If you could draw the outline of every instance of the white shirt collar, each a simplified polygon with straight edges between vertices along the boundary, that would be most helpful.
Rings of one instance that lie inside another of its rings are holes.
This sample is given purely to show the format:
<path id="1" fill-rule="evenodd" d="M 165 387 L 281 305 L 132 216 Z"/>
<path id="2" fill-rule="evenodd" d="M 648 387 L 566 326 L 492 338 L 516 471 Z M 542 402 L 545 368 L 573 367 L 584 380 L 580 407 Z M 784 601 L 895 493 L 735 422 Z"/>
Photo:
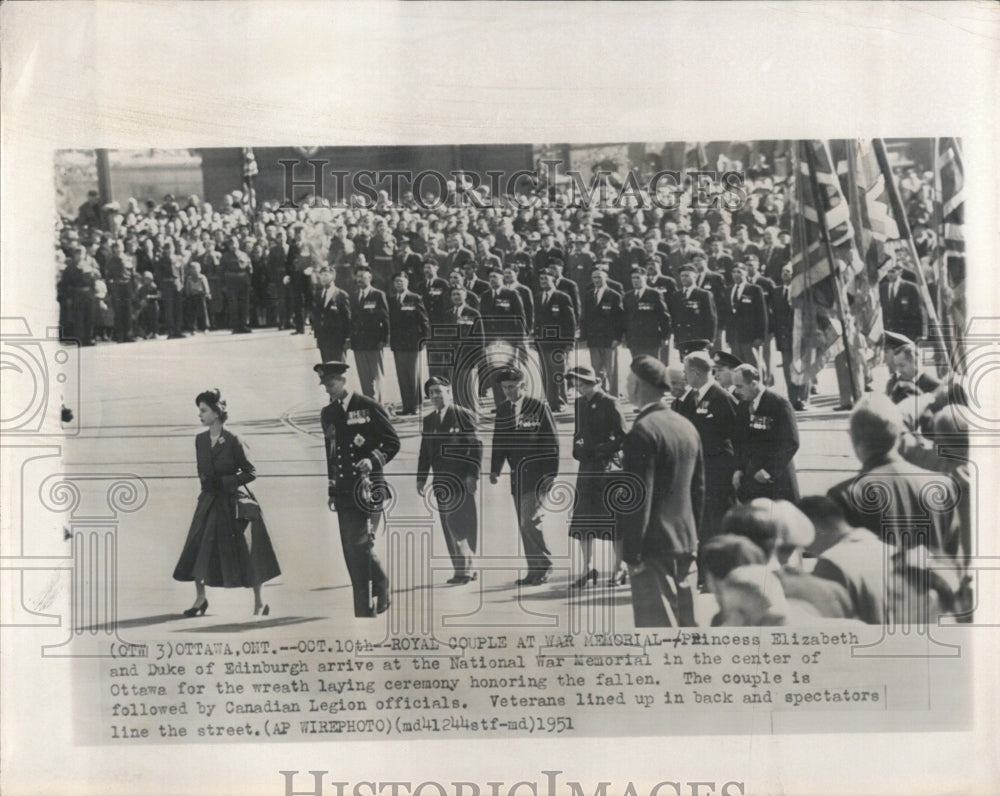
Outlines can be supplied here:
<path id="1" fill-rule="evenodd" d="M 711 386 L 713 382 L 712 380 L 708 380 L 702 387 L 698 389 L 697 394 L 697 399 L 699 402 L 704 399 L 704 397 L 708 390 Z"/>

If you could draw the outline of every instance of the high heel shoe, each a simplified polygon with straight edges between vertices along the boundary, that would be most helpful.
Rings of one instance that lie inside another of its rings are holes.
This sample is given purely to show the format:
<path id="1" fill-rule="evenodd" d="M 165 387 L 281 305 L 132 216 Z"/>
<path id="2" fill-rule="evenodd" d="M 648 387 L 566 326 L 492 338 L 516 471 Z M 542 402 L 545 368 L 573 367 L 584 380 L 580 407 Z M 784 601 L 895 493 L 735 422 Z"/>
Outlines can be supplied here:
<path id="1" fill-rule="evenodd" d="M 596 585 L 599 574 L 596 569 L 591 569 L 582 576 L 570 584 L 570 589 L 581 589 L 586 587 L 589 581 Z"/>
<path id="2" fill-rule="evenodd" d="M 269 604 L 265 604 L 263 607 L 257 606 L 254 610 L 254 615 L 268 616 L 270 611 Z"/>
<path id="3" fill-rule="evenodd" d="M 183 616 L 189 618 L 201 615 L 204 615 L 208 607 L 207 597 L 202 604 L 195 606 L 183 611 Z"/>
<path id="4" fill-rule="evenodd" d="M 623 569 L 611 576 L 608 581 L 608 586 L 611 587 L 624 586 L 627 582 L 627 570 Z"/>

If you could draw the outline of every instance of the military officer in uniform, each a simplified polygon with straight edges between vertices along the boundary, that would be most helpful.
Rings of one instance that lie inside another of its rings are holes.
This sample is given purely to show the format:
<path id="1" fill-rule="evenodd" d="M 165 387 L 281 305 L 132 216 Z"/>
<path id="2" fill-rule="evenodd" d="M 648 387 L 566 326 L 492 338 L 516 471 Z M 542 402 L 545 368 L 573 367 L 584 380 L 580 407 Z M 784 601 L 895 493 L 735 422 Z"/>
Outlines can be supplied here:
<path id="1" fill-rule="evenodd" d="M 682 403 L 679 412 L 693 423 L 701 438 L 705 469 L 705 508 L 699 532 L 699 546 L 719 532 L 722 518 L 733 503 L 732 479 L 735 468 L 735 453 L 732 439 L 735 431 L 737 400 L 716 382 L 712 375 L 713 362 L 704 350 L 688 353 L 684 360 L 684 376 L 691 389 Z"/>
<path id="2" fill-rule="evenodd" d="M 355 617 L 372 617 L 388 609 L 390 598 L 389 581 L 373 549 L 373 539 L 381 523 L 383 503 L 387 488 L 382 474 L 385 466 L 400 451 L 400 440 L 381 405 L 372 399 L 347 390 L 345 373 L 350 367 L 342 362 L 328 362 L 313 367 L 331 401 L 321 411 L 321 421 L 326 445 L 329 509 L 337 513 L 343 551 L 352 586 Z"/>
<path id="3" fill-rule="evenodd" d="M 447 549 L 454 567 L 454 574 L 447 582 L 453 585 L 463 585 L 477 578 L 472 568 L 472 559 L 477 547 L 478 523 L 475 498 L 481 466 L 483 448 L 476 432 L 476 421 L 473 413 L 452 403 L 451 386 L 447 378 L 432 376 L 425 384 L 425 392 L 434 409 L 423 419 L 422 435 L 417 468 L 417 491 L 421 496 L 425 495 L 429 473 L 440 516 Z"/>
<path id="4" fill-rule="evenodd" d="M 381 382 L 384 371 L 383 349 L 389 338 L 389 314 L 385 293 L 371 286 L 372 272 L 366 267 L 359 266 L 356 270 L 356 279 L 358 286 L 351 308 L 351 344 L 354 351 L 356 365 L 363 394 L 381 404 Z"/>
<path id="5" fill-rule="evenodd" d="M 510 466 L 511 490 L 514 499 L 520 534 L 528 570 L 526 575 L 517 581 L 517 585 L 541 585 L 547 581 L 552 563 L 542 530 L 542 502 L 550 490 L 558 471 L 559 447 L 554 420 L 548 407 L 543 401 L 525 394 L 524 372 L 511 366 L 498 374 L 498 379 L 506 399 L 497 410 L 493 436 L 490 475 L 491 484 L 497 484 L 505 462 Z"/>
<path id="6" fill-rule="evenodd" d="M 733 478 L 737 499 L 746 502 L 759 497 L 797 502 L 800 497 L 793 458 L 799 447 L 799 438 L 794 410 L 788 400 L 779 394 L 763 387 L 758 370 L 753 365 L 743 364 L 734 370 L 735 391 L 741 402 L 737 412 L 734 444 L 737 462 Z"/>

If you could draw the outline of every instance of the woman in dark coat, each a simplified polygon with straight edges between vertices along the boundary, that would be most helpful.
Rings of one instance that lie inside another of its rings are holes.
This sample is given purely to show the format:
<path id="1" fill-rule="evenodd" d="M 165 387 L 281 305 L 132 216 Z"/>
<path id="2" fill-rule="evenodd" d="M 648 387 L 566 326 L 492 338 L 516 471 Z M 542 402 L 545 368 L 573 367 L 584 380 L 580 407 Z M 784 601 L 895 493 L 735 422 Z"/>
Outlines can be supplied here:
<path id="1" fill-rule="evenodd" d="M 593 546 L 596 538 L 614 541 L 615 565 L 608 585 L 624 584 L 625 578 L 621 545 L 615 534 L 615 516 L 610 500 L 617 474 L 610 473 L 614 457 L 620 452 L 626 432 L 624 417 L 617 401 L 601 390 L 598 378 L 590 368 L 574 367 L 567 374 L 567 380 L 576 385 L 579 395 L 575 405 L 576 428 L 572 455 L 580 462 L 576 486 L 576 500 L 568 535 L 580 541 L 583 574 L 571 583 L 571 588 L 583 588 L 590 582 L 596 586 L 598 571 L 593 566 Z"/>
<path id="2" fill-rule="evenodd" d="M 249 462 L 239 439 L 222 427 L 229 414 L 218 390 L 209 390 L 198 395 L 196 399 L 201 423 L 209 429 L 196 437 L 197 468 L 202 488 L 186 541 L 173 575 L 175 580 L 195 582 L 197 592 L 194 606 L 183 612 L 185 616 L 203 615 L 209 606 L 204 586 L 231 588 L 240 587 L 252 588 L 254 593 L 254 614 L 268 615 L 270 606 L 263 605 L 260 594 L 261 584 L 279 575 L 280 570 L 258 506 L 245 486 L 256 478 L 253 465 Z"/>

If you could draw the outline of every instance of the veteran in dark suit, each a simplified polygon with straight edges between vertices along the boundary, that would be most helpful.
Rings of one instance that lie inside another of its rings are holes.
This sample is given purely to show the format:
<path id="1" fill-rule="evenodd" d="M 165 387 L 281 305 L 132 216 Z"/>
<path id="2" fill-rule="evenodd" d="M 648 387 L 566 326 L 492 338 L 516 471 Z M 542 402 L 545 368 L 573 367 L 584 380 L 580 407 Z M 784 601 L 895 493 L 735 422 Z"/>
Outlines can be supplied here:
<path id="1" fill-rule="evenodd" d="M 438 263 L 434 258 L 428 257 L 423 260 L 423 280 L 416 290 L 423 302 L 429 324 L 433 326 L 444 321 L 444 316 L 450 307 L 450 284 L 438 275 Z M 441 344 L 433 339 L 426 345 L 429 375 L 445 376 L 450 378 L 449 355 L 447 344 Z M 419 379 L 415 384 L 416 390 L 420 389 Z"/>
<path id="2" fill-rule="evenodd" d="M 762 346 L 767 334 L 768 311 L 762 289 L 747 282 L 747 269 L 742 263 L 736 263 L 731 270 L 733 285 L 729 292 L 726 331 L 731 352 L 745 363 L 756 364 L 759 368 L 762 357 Z"/>
<path id="3" fill-rule="evenodd" d="M 733 396 L 721 387 L 712 376 L 713 361 L 705 351 L 695 351 L 684 358 L 684 376 L 690 389 L 681 404 L 680 413 L 694 425 L 701 437 L 705 471 L 705 508 L 700 528 L 699 540 L 702 545 L 719 532 L 723 516 L 734 503 L 734 497 L 732 481 L 736 463 L 733 441 L 736 421 L 737 403 Z"/>
<path id="4" fill-rule="evenodd" d="M 373 542 L 382 518 L 382 510 L 387 488 L 382 475 L 384 467 L 400 450 L 400 441 L 382 406 L 372 399 L 347 390 L 345 373 L 350 367 L 343 362 L 329 362 L 314 367 L 331 402 L 322 409 L 320 417 L 326 446 L 329 508 L 337 513 L 343 551 L 352 586 L 355 617 L 370 617 L 385 611 L 389 605 L 389 582 L 381 563 L 373 551 Z"/>
<path id="5" fill-rule="evenodd" d="M 745 502 L 760 497 L 795 502 L 800 498 L 793 458 L 799 447 L 798 429 L 793 408 L 784 397 L 763 387 L 758 369 L 748 364 L 742 364 L 734 370 L 734 385 L 736 394 L 741 402 L 737 411 L 734 441 L 737 465 L 733 478 L 733 484 L 738 500 Z"/>
<path id="6" fill-rule="evenodd" d="M 726 326 L 724 319 L 728 310 L 728 296 L 726 286 L 726 281 L 722 274 L 710 270 L 707 266 L 707 257 L 701 252 L 697 252 L 692 255 L 692 263 L 695 267 L 694 286 L 709 291 L 712 295 L 717 314 L 720 320 L 717 325 L 715 337 L 710 339 L 714 339 L 716 349 L 721 348 L 722 333 Z"/>
<path id="7" fill-rule="evenodd" d="M 711 293 L 707 290 L 695 286 L 696 270 L 693 265 L 687 264 L 680 268 L 680 287 L 673 297 L 672 317 L 675 346 L 679 349 L 683 344 L 693 340 L 705 340 L 712 341 L 716 340 L 717 324 L 717 316 L 715 303 Z"/>
<path id="8" fill-rule="evenodd" d="M 809 395 L 809 386 L 796 384 L 792 379 L 794 308 L 792 301 L 790 284 L 792 276 L 792 265 L 786 265 L 781 268 L 781 285 L 776 288 L 773 295 L 774 334 L 776 346 L 782 358 L 782 366 L 788 398 L 796 411 L 803 411 Z"/>
<path id="9" fill-rule="evenodd" d="M 624 333 L 622 295 L 608 286 L 607 271 L 596 267 L 591 274 L 593 288 L 584 293 L 581 329 L 588 346 L 592 365 L 604 388 L 615 398 L 619 395 L 619 386 L 617 360 L 617 349 Z"/>
<path id="10" fill-rule="evenodd" d="M 408 278 L 405 272 L 398 272 L 393 279 L 393 291 L 389 298 L 390 347 L 393 352 L 402 403 L 401 415 L 416 415 L 420 408 L 421 352 L 429 337 L 428 313 L 420 296 L 408 290 Z"/>
<path id="11" fill-rule="evenodd" d="M 510 466 L 511 492 L 514 499 L 521 539 L 528 569 L 527 574 L 517 581 L 517 585 L 539 585 L 547 581 L 552 563 L 542 530 L 542 502 L 549 491 L 558 472 L 559 449 L 553 417 L 546 403 L 525 394 L 524 372 L 512 366 L 497 375 L 506 399 L 497 410 L 493 436 L 490 475 L 491 484 L 497 485 L 504 463 Z"/>
<path id="12" fill-rule="evenodd" d="M 599 574 L 594 565 L 594 541 L 613 541 L 615 557 L 608 585 L 613 586 L 625 583 L 621 542 L 616 533 L 615 520 L 609 493 L 616 486 L 615 474 L 611 472 L 612 463 L 620 451 L 626 432 L 625 422 L 620 405 L 616 399 L 602 391 L 598 377 L 591 368 L 577 366 L 567 372 L 567 378 L 580 394 L 575 403 L 575 429 L 572 455 L 579 463 L 576 484 L 576 498 L 568 534 L 580 542 L 581 564 L 577 571 L 581 573 L 570 585 L 576 589 L 596 585 Z"/>
<path id="13" fill-rule="evenodd" d="M 658 357 L 661 346 L 668 342 L 671 332 L 671 318 L 662 293 L 647 286 L 645 270 L 636 267 L 631 276 L 633 289 L 623 297 L 625 341 L 634 358 L 644 354 Z"/>
<path id="14" fill-rule="evenodd" d="M 383 348 L 389 340 L 389 313 L 385 293 L 371 286 L 372 272 L 366 267 L 359 267 L 356 271 L 357 291 L 353 297 L 351 308 L 351 344 L 354 351 L 356 367 L 363 394 L 381 404 L 381 381 L 384 373 Z"/>
<path id="15" fill-rule="evenodd" d="M 664 404 L 663 397 L 670 387 L 666 367 L 653 356 L 641 356 L 633 360 L 627 384 L 629 400 L 640 409 L 633 427 L 623 441 L 623 473 L 635 478 L 635 498 L 618 507 L 617 531 L 623 540 L 623 554 L 630 571 L 633 610 L 636 627 L 695 626 L 693 592 L 696 576 L 695 563 L 698 544 L 698 530 L 704 502 L 704 475 L 701 442 L 694 425 Z"/>
<path id="16" fill-rule="evenodd" d="M 314 321 L 313 328 L 322 361 L 344 361 L 351 332 L 351 304 L 349 295 L 335 285 L 333 271 L 327 268 L 320 272 L 322 288 L 313 313 Z"/>
<path id="17" fill-rule="evenodd" d="M 481 317 L 478 311 L 466 303 L 470 293 L 462 286 L 451 287 L 450 296 L 450 307 L 441 322 L 433 324 L 431 330 L 432 340 L 450 355 L 446 363 L 447 373 L 445 377 L 450 383 L 455 404 L 474 413 L 478 411 L 478 380 L 479 370 L 484 360 L 484 337 Z"/>
<path id="18" fill-rule="evenodd" d="M 555 288 L 556 271 L 546 268 L 539 275 L 540 290 L 536 298 L 536 304 L 534 332 L 542 366 L 546 397 L 552 412 L 562 411 L 568 401 L 565 380 L 565 374 L 568 359 L 573 350 L 577 324 L 573 301 L 569 296 Z"/>
<path id="19" fill-rule="evenodd" d="M 915 342 L 927 338 L 927 312 L 916 284 L 902 278 L 902 266 L 898 263 L 894 263 L 887 276 L 879 285 L 880 301 L 883 311 L 883 323 L 885 330 L 903 335 Z"/>
<path id="20" fill-rule="evenodd" d="M 503 286 L 503 271 L 495 268 L 489 275 L 489 289 L 480 296 L 480 312 L 483 324 L 485 343 L 487 347 L 503 342 L 513 347 L 522 362 L 526 361 L 525 334 L 527 330 L 524 306 L 518 293 Z M 504 401 L 503 392 L 497 379 L 493 377 L 492 384 L 495 403 L 498 408 Z"/>
<path id="21" fill-rule="evenodd" d="M 478 522 L 475 497 L 482 459 L 482 444 L 477 436 L 475 416 L 467 410 L 452 403 L 451 384 L 444 377 L 432 377 L 425 383 L 425 391 L 434 409 L 424 417 L 417 469 L 417 492 L 424 496 L 429 475 L 440 516 L 447 549 L 453 563 L 454 573 L 447 583 L 461 586 L 475 579 L 476 573 L 471 569 L 473 556 L 477 548 Z"/>

